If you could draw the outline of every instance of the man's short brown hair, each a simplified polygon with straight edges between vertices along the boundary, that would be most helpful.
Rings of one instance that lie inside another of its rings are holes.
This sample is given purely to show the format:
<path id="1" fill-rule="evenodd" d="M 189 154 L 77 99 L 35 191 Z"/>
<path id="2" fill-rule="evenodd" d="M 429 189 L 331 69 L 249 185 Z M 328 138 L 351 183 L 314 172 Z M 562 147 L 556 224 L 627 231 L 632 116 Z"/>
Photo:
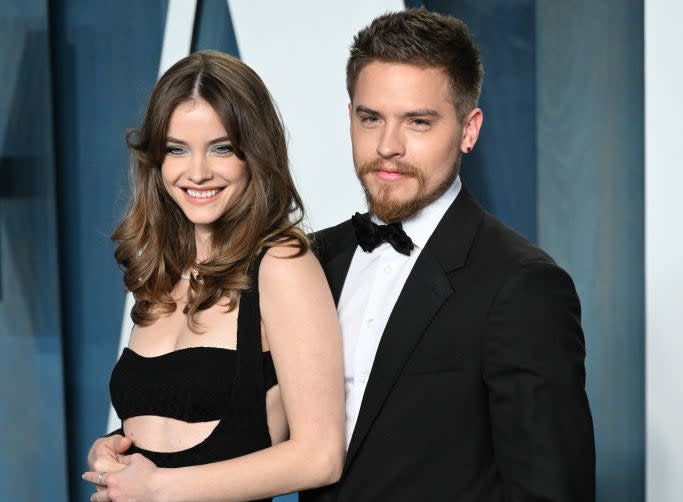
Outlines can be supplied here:
<path id="1" fill-rule="evenodd" d="M 471 36 L 467 26 L 461 21 L 453 17 L 431 12 L 423 8 L 419 8 L 381 15 L 355 35 L 347 65 L 347 90 L 352 101 L 358 76 L 365 66 L 375 61 L 407 64 L 423 67 L 435 67 L 442 68 L 448 76 L 457 116 L 460 121 L 478 104 L 483 77 L 483 69 L 478 48 Z"/>

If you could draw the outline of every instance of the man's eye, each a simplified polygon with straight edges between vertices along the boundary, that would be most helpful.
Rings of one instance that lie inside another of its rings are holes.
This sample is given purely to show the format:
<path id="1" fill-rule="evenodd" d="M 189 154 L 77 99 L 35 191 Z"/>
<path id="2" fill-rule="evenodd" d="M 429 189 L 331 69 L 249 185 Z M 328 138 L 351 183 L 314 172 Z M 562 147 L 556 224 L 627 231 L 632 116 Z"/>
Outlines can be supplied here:
<path id="1" fill-rule="evenodd" d="M 420 127 L 425 127 L 431 125 L 431 122 L 427 120 L 423 119 L 415 118 L 417 119 L 413 119 L 413 124 Z"/>
<path id="2" fill-rule="evenodd" d="M 375 115 L 370 115 L 362 117 L 361 116 L 361 121 L 365 123 L 375 123 L 379 121 L 379 117 Z"/>

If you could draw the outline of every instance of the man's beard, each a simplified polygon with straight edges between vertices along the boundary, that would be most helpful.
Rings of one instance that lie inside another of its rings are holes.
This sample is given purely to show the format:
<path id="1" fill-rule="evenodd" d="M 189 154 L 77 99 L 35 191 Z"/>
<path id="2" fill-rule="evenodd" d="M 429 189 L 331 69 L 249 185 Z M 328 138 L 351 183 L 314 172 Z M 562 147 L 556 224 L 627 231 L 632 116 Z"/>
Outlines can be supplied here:
<path id="1" fill-rule="evenodd" d="M 397 172 L 407 177 L 414 178 L 418 185 L 417 193 L 412 199 L 405 201 L 398 200 L 392 197 L 391 192 L 393 188 L 390 184 L 380 185 L 379 191 L 374 197 L 370 192 L 364 179 L 375 171 L 379 170 L 386 161 L 379 159 L 362 164 L 356 172 L 364 191 L 369 211 L 386 223 L 390 223 L 405 220 L 433 202 L 446 192 L 458 175 L 461 155 L 458 155 L 454 165 L 445 179 L 430 193 L 426 193 L 424 176 L 421 171 L 410 164 L 402 162 L 393 162 Z"/>

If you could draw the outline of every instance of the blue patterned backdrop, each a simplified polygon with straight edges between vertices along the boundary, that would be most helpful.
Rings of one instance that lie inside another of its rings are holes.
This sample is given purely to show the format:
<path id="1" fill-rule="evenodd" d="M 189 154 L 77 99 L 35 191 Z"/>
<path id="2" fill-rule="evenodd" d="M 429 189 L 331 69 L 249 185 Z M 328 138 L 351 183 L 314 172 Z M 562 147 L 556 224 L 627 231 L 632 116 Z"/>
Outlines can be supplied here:
<path id="1" fill-rule="evenodd" d="M 587 343 L 587 385 L 596 431 L 597 469 L 597 496 L 600 501 L 645 500 L 645 422 L 644 367 L 645 341 L 644 310 L 644 194 L 643 5 L 641 0 L 607 0 L 597 3 L 587 0 L 552 5 L 539 1 L 537 11 L 538 69 L 538 199 L 539 241 L 573 276 L 582 302 L 583 320 Z"/>
<path id="2" fill-rule="evenodd" d="M 63 339 L 60 327 L 60 304 L 54 149 L 49 16 L 46 2 L 38 0 L 17 1 L 0 3 L 0 142 L 0 442 L 3 452 L 0 458 L 0 497 L 23 500 L 66 500 L 65 431 L 62 349 Z"/>
<path id="3" fill-rule="evenodd" d="M 147 94 L 157 76 L 167 1 L 7 0 L 0 5 L 0 261 L 0 440 L 5 448 L 0 461 L 0 493 L 14 500 L 87 500 L 89 489 L 80 479 L 88 446 L 104 430 L 108 407 L 107 380 L 118 346 L 124 295 L 109 236 L 127 197 L 124 131 L 138 124 Z M 588 355 L 588 390 L 594 414 L 598 452 L 598 500 L 644 500 L 643 408 L 643 211 L 642 2 L 631 0 L 538 2 L 530 0 L 446 0 L 421 2 L 429 8 L 456 15 L 467 22 L 480 45 L 487 73 L 481 102 L 485 117 L 481 141 L 464 166 L 463 177 L 486 207 L 510 225 L 548 249 L 575 278 L 583 303 Z M 216 48 L 239 55 L 226 1 L 199 1 L 192 49 Z"/>
<path id="4" fill-rule="evenodd" d="M 102 434 L 109 403 L 107 370 L 115 360 L 124 299 L 120 273 L 112 259 L 113 248 L 109 236 L 125 202 L 127 154 L 123 140 L 123 133 L 138 122 L 146 95 L 156 79 L 167 2 L 92 2 L 85 0 L 67 0 L 51 2 L 51 30 L 55 99 L 56 160 L 58 185 L 62 302 L 67 431 L 67 445 L 70 489 L 73 499 L 87 500 L 88 491 L 79 474 L 85 470 L 85 456 L 92 439 Z"/>

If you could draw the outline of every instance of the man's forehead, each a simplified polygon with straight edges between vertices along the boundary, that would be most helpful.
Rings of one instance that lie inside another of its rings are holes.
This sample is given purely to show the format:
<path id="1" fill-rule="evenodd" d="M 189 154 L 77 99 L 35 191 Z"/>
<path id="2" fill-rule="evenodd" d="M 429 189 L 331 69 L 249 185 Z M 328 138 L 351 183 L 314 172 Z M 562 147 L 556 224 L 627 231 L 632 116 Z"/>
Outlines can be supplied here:
<path id="1" fill-rule="evenodd" d="M 377 92 L 381 93 L 387 91 L 408 93 L 412 92 L 433 93 L 450 92 L 450 82 L 447 74 L 441 67 L 427 66 L 419 66 L 402 63 L 377 62 L 366 65 L 360 72 L 356 82 L 354 95 L 359 92 Z"/>
<path id="2" fill-rule="evenodd" d="M 443 66 L 437 65 L 415 64 L 406 62 L 382 60 L 376 59 L 369 62 L 362 67 L 359 73 L 359 77 L 366 73 L 367 73 L 379 70 L 402 72 L 414 72 L 439 75 L 447 79 L 448 78 L 446 69 Z"/>
<path id="3" fill-rule="evenodd" d="M 444 71 L 437 67 L 423 67 L 401 63 L 374 62 L 363 68 L 356 83 L 352 104 L 354 110 L 360 108 L 381 112 L 390 110 L 392 114 L 444 113 L 446 107 L 452 106 L 453 100 L 451 87 Z"/>

